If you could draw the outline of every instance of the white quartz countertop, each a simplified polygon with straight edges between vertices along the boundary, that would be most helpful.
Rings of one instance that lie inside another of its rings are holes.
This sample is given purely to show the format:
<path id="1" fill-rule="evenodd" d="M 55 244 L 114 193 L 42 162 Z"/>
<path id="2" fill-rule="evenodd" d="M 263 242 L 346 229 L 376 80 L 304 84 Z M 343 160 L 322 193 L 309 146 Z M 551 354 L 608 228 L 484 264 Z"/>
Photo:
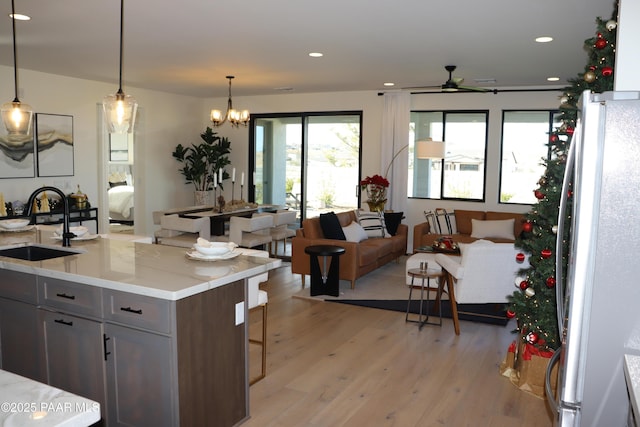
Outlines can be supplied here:
<path id="1" fill-rule="evenodd" d="M 96 402 L 50 386 L 0 369 L 0 425 L 7 427 L 14 426 L 28 427 L 32 426 L 65 427 L 74 427 L 89 426 L 100 420 L 100 404 Z"/>
<path id="2" fill-rule="evenodd" d="M 281 265 L 281 260 L 277 259 L 243 255 L 227 260 L 204 261 L 191 259 L 186 254 L 188 250 L 184 248 L 107 238 L 99 236 L 95 239 L 71 241 L 71 249 L 84 252 L 42 261 L 27 261 L 0 256 L 0 269 L 5 269 L 65 280 L 169 300 L 177 300 L 242 279 L 264 273 Z M 54 239 L 52 231 L 39 228 L 24 232 L 0 232 L 0 249 L 33 243 L 61 248 L 61 242 Z"/>

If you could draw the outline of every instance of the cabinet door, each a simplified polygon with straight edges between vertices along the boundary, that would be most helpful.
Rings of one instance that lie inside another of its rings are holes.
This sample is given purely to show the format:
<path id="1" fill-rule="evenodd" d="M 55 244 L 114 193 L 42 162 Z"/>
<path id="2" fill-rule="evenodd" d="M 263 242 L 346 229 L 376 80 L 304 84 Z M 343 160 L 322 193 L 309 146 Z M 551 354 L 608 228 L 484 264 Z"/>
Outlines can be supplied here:
<path id="1" fill-rule="evenodd" d="M 108 352 L 106 366 L 109 407 L 108 418 L 110 426 L 138 426 L 147 425 L 156 427 L 178 425 L 176 408 L 177 394 L 175 384 L 174 357 L 171 338 L 164 336 L 107 323 L 105 329 L 107 339 L 106 346 Z"/>
<path id="2" fill-rule="evenodd" d="M 103 329 L 102 323 L 70 315 L 39 309 L 39 316 L 43 334 L 46 359 L 47 384 L 93 400 L 100 403 L 103 419 L 105 414 L 105 385 Z"/>
<path id="3" fill-rule="evenodd" d="M 7 371 L 41 382 L 46 382 L 44 367 L 44 360 L 38 328 L 38 318 L 36 306 L 20 302 L 0 298 L 0 368 Z"/>

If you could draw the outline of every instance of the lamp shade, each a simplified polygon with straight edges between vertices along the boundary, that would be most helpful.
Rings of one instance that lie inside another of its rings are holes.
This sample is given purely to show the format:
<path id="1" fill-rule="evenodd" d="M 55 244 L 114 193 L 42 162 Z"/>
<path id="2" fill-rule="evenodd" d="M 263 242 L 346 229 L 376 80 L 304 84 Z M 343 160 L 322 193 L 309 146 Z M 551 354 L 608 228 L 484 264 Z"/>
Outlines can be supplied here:
<path id="1" fill-rule="evenodd" d="M 125 94 L 120 91 L 113 95 L 107 95 L 103 101 L 103 108 L 105 120 L 109 133 L 124 134 L 133 132 L 138 105 L 136 99 Z"/>
<path id="2" fill-rule="evenodd" d="M 15 100 L 11 102 L 4 103 L 1 108 L 1 114 L 4 125 L 9 135 L 15 135 L 32 136 L 32 125 L 33 111 L 30 105 Z"/>
<path id="3" fill-rule="evenodd" d="M 445 141 L 434 141 L 430 138 L 424 140 L 420 140 L 416 141 L 416 157 L 419 159 L 441 159 L 445 157 Z"/>

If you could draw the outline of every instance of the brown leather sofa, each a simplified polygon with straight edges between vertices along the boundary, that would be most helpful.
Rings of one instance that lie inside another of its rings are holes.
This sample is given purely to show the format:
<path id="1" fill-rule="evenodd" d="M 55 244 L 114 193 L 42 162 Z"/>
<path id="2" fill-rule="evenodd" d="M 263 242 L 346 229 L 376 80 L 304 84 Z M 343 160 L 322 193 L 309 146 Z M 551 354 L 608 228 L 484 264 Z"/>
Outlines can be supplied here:
<path id="1" fill-rule="evenodd" d="M 345 252 L 339 259 L 340 265 L 339 276 L 340 280 L 350 280 L 351 288 L 355 288 L 356 279 L 401 256 L 406 254 L 407 246 L 408 227 L 404 224 L 399 224 L 397 232 L 394 236 L 382 238 L 383 237 L 368 238 L 357 243 L 344 240 L 326 239 L 323 234 L 319 217 L 302 220 L 301 228 L 297 230 L 296 236 L 292 238 L 292 251 L 291 264 L 293 273 L 302 275 L 302 284 L 305 285 L 305 275 L 310 275 L 310 260 L 309 255 L 305 253 L 305 247 L 313 245 L 333 245 L 345 248 Z M 345 227 L 357 220 L 355 211 L 336 213 L 341 226 Z"/>
<path id="2" fill-rule="evenodd" d="M 452 236 L 454 241 L 458 243 L 471 243 L 479 239 L 476 237 L 472 237 L 473 227 L 472 219 L 482 221 L 497 221 L 514 219 L 513 224 L 513 233 L 514 239 L 502 237 L 483 236 L 481 239 L 490 240 L 496 243 L 513 243 L 517 237 L 521 234 L 524 219 L 524 215 L 519 213 L 515 213 L 483 211 L 459 210 L 455 209 L 454 214 L 457 233 L 447 236 Z M 428 221 L 414 225 L 413 246 L 414 253 L 420 246 L 431 246 L 438 239 L 446 235 L 431 232 L 432 231 Z"/>

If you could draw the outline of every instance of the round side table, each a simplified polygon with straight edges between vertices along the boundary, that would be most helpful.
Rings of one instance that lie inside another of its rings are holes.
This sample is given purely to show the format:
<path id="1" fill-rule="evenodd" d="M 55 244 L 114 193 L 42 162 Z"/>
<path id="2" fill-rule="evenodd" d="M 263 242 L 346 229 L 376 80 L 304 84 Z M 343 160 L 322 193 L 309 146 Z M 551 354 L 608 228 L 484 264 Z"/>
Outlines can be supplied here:
<path id="1" fill-rule="evenodd" d="M 343 247 L 331 245 L 313 245 L 305 248 L 305 253 L 309 254 L 310 258 L 310 276 L 311 280 L 310 293 L 311 296 L 322 295 L 339 296 L 339 256 L 345 253 L 345 249 Z M 320 266 L 319 257 L 322 257 L 322 269 Z M 327 261 L 330 261 L 328 266 Z"/>
<path id="2" fill-rule="evenodd" d="M 419 330 L 426 324 L 438 325 L 441 326 L 442 322 L 441 297 L 444 285 L 443 274 L 442 270 L 422 270 L 418 268 L 408 269 L 407 273 L 411 278 L 410 290 L 405 319 L 406 322 L 419 323 Z M 419 315 L 418 320 L 409 320 L 409 312 L 412 299 L 412 292 L 414 288 L 420 288 L 420 294 Z M 431 290 L 436 290 L 436 298 L 434 302 L 438 305 L 437 311 L 439 319 L 439 323 L 429 322 L 430 301 L 429 294 Z M 437 287 L 430 287 L 430 279 L 439 279 Z M 426 291 L 426 314 L 423 310 L 425 289 Z M 416 278 L 421 280 L 420 285 L 414 283 Z"/>

